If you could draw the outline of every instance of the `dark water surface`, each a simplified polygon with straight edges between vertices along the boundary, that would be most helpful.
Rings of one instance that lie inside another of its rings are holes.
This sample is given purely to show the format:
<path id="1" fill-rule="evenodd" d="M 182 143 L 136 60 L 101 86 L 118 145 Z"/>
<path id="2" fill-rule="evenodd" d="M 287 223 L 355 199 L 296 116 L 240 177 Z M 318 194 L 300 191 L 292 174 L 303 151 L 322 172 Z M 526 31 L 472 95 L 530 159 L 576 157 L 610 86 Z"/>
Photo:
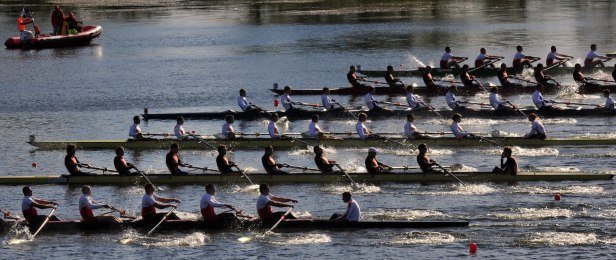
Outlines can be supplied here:
<path id="1" fill-rule="evenodd" d="M 398 69 L 437 64 L 444 46 L 452 46 L 455 54 L 474 58 L 482 46 L 491 53 L 505 56 L 509 64 L 516 45 L 524 45 L 526 54 L 545 58 L 551 44 L 582 62 L 590 44 L 596 43 L 601 53 L 614 51 L 614 1 L 275 1 L 106 1 L 64 0 L 65 11 L 73 10 L 88 24 L 102 24 L 105 33 L 89 47 L 33 51 L 0 50 L 1 91 L 0 114 L 0 172 L 4 175 L 57 175 L 64 172 L 62 151 L 37 151 L 24 142 L 33 133 L 40 140 L 77 139 L 125 139 L 132 117 L 147 107 L 152 112 L 236 110 L 237 89 L 247 88 L 251 101 L 273 110 L 273 95 L 267 90 L 275 83 L 301 87 L 347 86 L 345 75 L 350 64 L 361 64 L 363 68 L 379 69 L 391 64 Z M 364 219 L 428 220 L 439 219 L 470 219 L 470 228 L 423 230 L 384 230 L 349 232 L 318 232 L 278 234 L 244 244 L 235 240 L 250 233 L 177 233 L 157 235 L 155 239 L 143 239 L 129 231 L 119 234 L 43 234 L 32 243 L 0 246 L 3 259 L 13 255 L 22 258 L 141 258 L 194 257 L 223 258 L 450 258 L 468 256 L 468 242 L 479 244 L 478 258 L 614 258 L 616 208 L 612 204 L 616 191 L 612 181 L 592 182 L 528 183 L 510 184 L 476 183 L 466 187 L 450 184 L 391 184 L 369 185 L 355 194 L 364 211 Z M 616 165 L 614 146 L 584 147 L 514 148 L 524 169 L 531 165 L 547 170 L 586 171 L 591 170 L 612 171 Z M 344 208 L 338 194 L 350 188 L 345 183 L 326 185 L 274 185 L 272 193 L 299 198 L 298 214 L 325 217 Z M 470 170 L 491 170 L 498 162 L 499 148 L 486 146 L 461 149 L 433 148 L 431 157 L 446 164 L 463 163 Z M 552 136 L 584 135 L 590 133 L 613 137 L 616 119 L 590 118 L 543 120 Z M 57 214 L 64 219 L 78 219 L 77 202 L 80 192 L 77 187 L 43 185 L 34 187 L 37 197 L 54 199 L 62 204 Z M 137 212 L 142 193 L 139 187 L 94 186 L 95 198 Z M 522 135 L 531 127 L 523 118 L 504 120 L 468 119 L 464 125 L 471 131 L 488 132 L 494 129 Z M 186 218 L 197 217 L 199 199 L 204 190 L 201 186 L 165 187 L 161 195 L 182 198 L 181 215 Z M 164 151 L 159 151 L 127 152 L 127 158 L 150 173 L 165 173 Z M 257 194 L 237 186 L 222 186 L 217 196 L 252 213 Z M 22 1 L 0 2 L 0 36 L 5 38 L 17 34 L 15 23 Z M 364 149 L 326 149 L 328 155 L 350 169 L 363 171 Z M 382 147 L 381 161 L 394 165 L 415 165 L 415 152 Z M 21 186 L 0 186 L 0 207 L 19 212 Z M 313 155 L 306 149 L 276 152 L 279 161 L 299 165 L 311 165 Z M 234 151 L 229 157 L 254 171 L 259 170 L 261 151 Z M 112 167 L 113 151 L 78 151 L 81 161 Z M 184 161 L 214 168 L 214 154 L 209 151 L 182 151 Z M 52 3 L 38 0 L 32 8 L 44 31 L 50 31 L 49 15 Z M 206 134 L 218 133 L 223 121 L 188 121 L 184 127 Z M 369 122 L 374 131 L 402 131 L 403 119 Z M 552 98 L 595 103 L 603 102 L 599 95 L 579 95 L 566 91 Z M 172 132 L 174 121 L 152 121 L 142 125 L 144 132 Z M 266 133 L 267 121 L 236 122 L 236 130 Z M 432 131 L 448 131 L 448 122 L 433 118 L 418 123 L 419 128 Z M 353 131 L 354 121 L 320 122 L 324 130 Z M 309 121 L 297 121 L 279 126 L 294 132 L 305 131 Z M 529 95 L 510 97 L 513 102 L 526 106 L 533 105 Z M 363 100 L 337 97 L 342 102 L 360 105 Z M 319 101 L 317 96 L 295 98 L 312 104 Z M 574 84 L 568 74 L 556 78 L 569 85 Z M 487 103 L 487 96 L 481 94 L 469 99 Z M 445 106 L 443 97 L 432 99 L 437 107 Z M 563 193 L 563 201 L 553 202 L 552 194 Z M 121 238 L 134 238 L 133 243 L 121 244 Z M 408 78 L 404 81 L 420 83 L 418 78 Z"/>

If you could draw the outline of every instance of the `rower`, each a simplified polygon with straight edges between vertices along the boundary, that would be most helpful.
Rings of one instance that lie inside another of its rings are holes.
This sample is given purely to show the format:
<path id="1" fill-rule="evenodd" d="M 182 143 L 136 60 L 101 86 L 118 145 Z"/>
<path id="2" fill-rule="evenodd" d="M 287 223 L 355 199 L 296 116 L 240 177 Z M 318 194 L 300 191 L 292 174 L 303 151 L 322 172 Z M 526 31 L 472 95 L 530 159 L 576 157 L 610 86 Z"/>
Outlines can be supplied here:
<path id="1" fill-rule="evenodd" d="M 457 93 L 457 87 L 454 85 L 452 85 L 446 94 L 446 102 L 447 104 L 452 110 L 457 111 L 462 111 L 466 110 L 466 107 L 461 105 L 461 102 L 456 99 L 455 93 Z"/>
<path id="2" fill-rule="evenodd" d="M 489 98 L 490 105 L 496 110 L 503 109 L 507 109 L 507 105 L 506 107 L 507 101 L 505 100 L 501 100 L 499 99 L 497 94 L 498 90 L 498 88 L 494 86 L 494 87 L 491 88 Z"/>
<path id="3" fill-rule="evenodd" d="M 333 167 L 336 165 L 336 161 L 332 160 L 328 160 L 325 154 L 323 149 L 319 146 L 314 146 L 313 150 L 315 154 L 314 160 L 317 167 L 323 174 L 330 174 L 334 173 Z"/>
<path id="4" fill-rule="evenodd" d="M 452 121 L 451 127 L 450 127 L 455 138 L 459 139 L 466 138 L 470 138 L 475 137 L 475 135 L 467 132 L 463 129 L 460 125 L 462 118 L 462 117 L 459 113 L 455 113 L 452 117 Z"/>
<path id="5" fill-rule="evenodd" d="M 441 172 L 436 170 L 435 170 L 431 167 L 436 165 L 437 163 L 433 160 L 428 157 L 427 154 L 428 149 L 426 143 L 421 143 L 423 144 L 418 145 L 418 149 L 419 153 L 416 158 L 418 164 L 423 174 L 424 173 L 428 173 Z"/>
<path id="6" fill-rule="evenodd" d="M 401 82 L 399 78 L 394 78 L 393 74 L 394 70 L 393 71 L 393 66 L 389 65 L 387 67 L 387 72 L 385 76 L 385 79 L 387 83 L 390 87 L 404 87 L 405 85 Z"/>
<path id="7" fill-rule="evenodd" d="M 502 87 L 507 88 L 512 87 L 513 84 L 510 81 L 509 83 L 509 79 L 507 71 L 507 67 L 505 63 L 502 63 L 498 72 L 497 71 L 497 76 L 500 83 Z"/>
<path id="8" fill-rule="evenodd" d="M 585 78 L 581 71 L 581 64 L 577 63 L 576 62 L 573 74 L 573 78 L 576 83 L 580 84 L 584 84 L 588 83 L 586 79 L 590 79 L 586 77 Z"/>
<path id="9" fill-rule="evenodd" d="M 153 184 L 147 183 L 144 187 L 146 194 L 142 197 L 141 213 L 142 219 L 145 221 L 160 222 L 169 212 L 163 212 L 157 213 L 155 209 L 162 209 L 171 207 L 176 208 L 181 201 L 177 199 L 173 198 L 167 198 L 158 196 L 155 192 L 155 188 Z M 167 220 L 181 220 L 175 213 L 170 213 L 166 219 Z M 178 203 L 176 204 L 169 204 L 171 203 Z"/>
<path id="10" fill-rule="evenodd" d="M 608 61 L 612 59 L 611 58 L 604 56 L 602 56 L 596 53 L 597 48 L 596 44 L 591 44 L 591 49 L 587 55 L 584 61 L 584 66 L 588 68 L 591 68 L 599 66 L 600 67 L 605 67 L 604 62 L 604 61 Z"/>
<path id="11" fill-rule="evenodd" d="M 226 122 L 223 124 L 222 129 L 222 136 L 227 140 L 235 140 L 236 138 L 236 134 L 232 125 L 234 122 L 234 116 L 232 115 L 226 115 L 225 120 Z"/>
<path id="12" fill-rule="evenodd" d="M 370 131 L 368 129 L 364 124 L 366 122 L 367 118 L 367 114 L 362 112 L 358 114 L 358 121 L 356 124 L 356 131 L 360 139 L 364 140 L 369 139 L 374 139 L 379 137 L 380 136 L 374 134 Z"/>
<path id="13" fill-rule="evenodd" d="M 427 88 L 436 88 L 440 86 L 436 84 L 434 78 L 433 80 L 432 71 L 432 67 L 430 66 L 426 66 L 423 75 L 422 73 L 422 77 L 423 81 Z"/>
<path id="14" fill-rule="evenodd" d="M 260 184 L 259 187 L 260 195 L 258 198 L 256 206 L 259 217 L 263 223 L 274 223 L 278 221 L 283 215 L 284 217 L 285 212 L 273 212 L 271 207 L 289 207 L 293 208 L 295 206 L 292 204 L 288 204 L 288 202 L 295 203 L 299 202 L 297 200 L 281 197 L 275 196 L 270 193 L 270 189 L 268 184 Z M 295 217 L 290 213 L 285 216 L 285 219 L 295 219 Z"/>
<path id="15" fill-rule="evenodd" d="M 504 58 L 500 56 L 495 56 L 486 54 L 487 52 L 485 48 L 480 48 L 480 53 L 476 58 L 474 66 L 477 68 L 490 65 L 491 68 L 495 68 L 494 63 L 498 60 Z"/>
<path id="16" fill-rule="evenodd" d="M 177 139 L 180 140 L 187 140 L 192 137 L 193 138 L 195 138 L 194 134 L 189 134 L 183 127 L 184 121 L 185 123 L 183 116 L 178 116 L 176 119 L 177 124 L 176 125 L 174 128 L 174 132 Z"/>
<path id="17" fill-rule="evenodd" d="M 233 167 L 236 167 L 237 165 L 236 163 L 230 160 L 228 160 L 227 155 L 227 149 L 225 145 L 220 145 L 217 147 L 218 155 L 216 158 L 216 161 L 217 167 L 220 173 L 224 175 L 225 174 L 234 174 Z"/>
<path id="18" fill-rule="evenodd" d="M 273 157 L 273 146 L 270 145 L 264 148 L 264 154 L 261 159 L 263 167 L 264 167 L 266 173 L 272 175 L 285 175 L 289 174 L 288 172 L 280 170 L 280 168 L 287 166 L 286 164 L 280 164 L 275 161 Z"/>
<path id="19" fill-rule="evenodd" d="M 68 172 L 71 176 L 81 176 L 90 175 L 87 173 L 85 173 L 81 171 L 80 167 L 90 167 L 90 165 L 88 164 L 82 164 L 77 158 L 75 154 L 76 152 L 76 145 L 72 144 L 69 144 L 66 149 L 67 153 L 65 157 L 64 162 L 66 168 Z"/>
<path id="20" fill-rule="evenodd" d="M 116 147 L 115 152 L 116 156 L 114 158 L 113 163 L 114 161 L 114 166 L 116 170 L 120 176 L 132 176 L 137 175 L 140 173 L 138 171 L 132 172 L 131 173 L 131 169 L 135 169 L 136 171 L 136 167 L 131 163 L 127 163 L 124 157 L 125 151 L 123 147 L 120 146 Z"/>
<path id="21" fill-rule="evenodd" d="M 378 112 L 385 111 L 390 112 L 390 110 L 388 109 L 383 108 L 378 105 L 378 101 L 374 99 L 373 95 L 377 94 L 376 93 L 376 89 L 374 87 L 370 86 L 369 86 L 364 97 L 364 99 L 365 103 L 369 110 L 369 112 Z"/>
<path id="22" fill-rule="evenodd" d="M 319 125 L 318 126 L 319 116 L 316 114 L 314 114 L 311 119 L 311 121 L 309 125 L 308 134 L 311 137 L 317 139 L 322 139 L 325 137 Z"/>
<path id="23" fill-rule="evenodd" d="M 140 126 L 139 126 L 141 121 L 140 118 L 140 116 L 134 116 L 133 119 L 133 123 L 134 123 L 129 129 L 129 137 L 131 137 L 136 140 L 144 139 Z"/>
<path id="24" fill-rule="evenodd" d="M 407 121 L 405 125 L 404 126 L 404 136 L 410 139 L 432 139 L 430 136 L 424 135 L 419 132 L 415 126 L 414 123 L 415 118 L 413 114 L 408 114 L 407 117 Z"/>
<path id="25" fill-rule="evenodd" d="M 463 57 L 455 56 L 451 55 L 451 48 L 447 46 L 445 49 L 445 53 L 442 56 L 440 62 L 440 68 L 445 69 L 452 68 L 450 67 L 460 68 L 459 63 L 464 61 L 464 60 L 468 59 L 467 57 Z"/>
<path id="26" fill-rule="evenodd" d="M 541 93 L 543 90 L 543 86 L 539 83 L 536 88 L 536 90 L 533 94 L 532 99 L 533 97 L 533 102 L 537 108 L 539 110 L 537 111 L 556 109 L 551 105 L 553 104 L 548 104 L 550 101 L 544 99 Z"/>
<path id="27" fill-rule="evenodd" d="M 538 139 L 545 140 L 547 136 L 546 135 L 545 129 L 544 127 L 538 119 L 537 115 L 534 113 L 530 113 L 528 116 L 528 120 L 532 123 L 531 130 L 529 133 L 524 136 L 524 138 L 529 139 Z"/>
<path id="28" fill-rule="evenodd" d="M 532 62 L 533 62 L 540 59 L 541 58 L 530 56 L 525 55 L 522 53 L 523 49 L 521 45 L 516 47 L 517 52 L 514 54 L 513 63 L 513 68 L 521 68 L 525 66 L 531 67 L 532 69 Z"/>
<path id="29" fill-rule="evenodd" d="M 549 83 L 550 80 L 554 81 L 555 80 L 551 77 L 546 75 L 544 75 L 544 68 L 543 64 L 539 63 L 535 69 L 534 72 L 534 77 L 538 84 L 543 85 L 544 87 L 548 86 L 552 86 L 555 84 Z"/>
<path id="30" fill-rule="evenodd" d="M 280 102 L 283 106 L 285 110 L 287 113 L 301 110 L 303 109 L 296 108 L 294 105 L 299 103 L 293 100 L 290 95 L 291 93 L 291 87 L 285 85 L 283 94 L 280 98 Z"/>
<path id="31" fill-rule="evenodd" d="M 497 174 L 499 173 L 513 175 L 517 175 L 518 171 L 518 165 L 517 160 L 516 158 L 512 156 L 512 149 L 510 146 L 505 146 L 501 155 L 501 162 L 500 167 L 495 167 L 492 172 L 493 173 Z M 503 163 L 504 158 L 505 159 L 507 160 Z"/>
<path id="32" fill-rule="evenodd" d="M 81 186 L 82 194 L 79 200 L 79 211 L 83 221 L 88 222 L 93 222 L 116 223 L 122 223 L 122 220 L 112 215 L 103 215 L 95 216 L 93 212 L 94 209 L 104 208 L 109 209 L 115 209 L 111 205 L 105 204 L 99 204 L 94 201 L 91 196 L 91 187 L 87 185 Z"/>
<path id="33" fill-rule="evenodd" d="M 245 112 L 258 112 L 262 111 L 262 109 L 253 104 L 248 101 L 246 97 L 247 93 L 245 89 L 241 88 L 239 92 L 240 95 L 237 100 L 238 104 L 239 107 Z"/>
<path id="34" fill-rule="evenodd" d="M 272 140 L 279 139 L 283 138 L 284 136 L 281 134 L 280 133 L 276 125 L 276 123 L 279 119 L 279 117 L 277 113 L 276 112 L 272 112 L 270 117 L 270 121 L 268 125 L 268 133 Z"/>
<path id="35" fill-rule="evenodd" d="M 372 175 L 384 173 L 388 173 L 391 168 L 391 167 L 380 162 L 376 159 L 377 151 L 377 149 L 371 146 L 368 150 L 368 154 L 365 160 L 365 166 L 368 173 Z"/>
<path id="36" fill-rule="evenodd" d="M 615 104 L 613 99 L 611 98 L 609 89 L 604 89 L 603 92 L 603 94 L 606 99 L 606 101 L 604 105 L 603 106 L 599 105 L 598 106 L 596 109 L 609 110 L 614 110 L 615 108 Z"/>
<path id="37" fill-rule="evenodd" d="M 362 77 L 357 77 L 356 72 L 356 68 L 353 64 L 352 66 L 351 64 L 349 72 L 347 74 L 347 79 L 350 84 L 355 88 L 365 88 L 370 86 L 360 83 L 360 80 L 364 80 L 364 78 Z"/>
<path id="38" fill-rule="evenodd" d="M 414 86 L 412 85 L 407 85 L 405 86 L 406 100 L 408 105 L 412 110 L 425 109 L 428 107 L 426 106 L 422 106 L 422 102 L 418 100 L 417 96 L 415 95 L 414 94 Z"/>
<path id="39" fill-rule="evenodd" d="M 462 82 L 464 86 L 468 88 L 475 87 L 474 83 L 475 79 L 475 77 L 470 75 L 469 72 L 469 67 L 466 63 L 462 68 L 462 72 L 460 75 L 461 82 Z"/>
<path id="40" fill-rule="evenodd" d="M 23 215 L 25 219 L 28 223 L 32 225 L 38 226 L 48 217 L 45 215 L 39 215 L 36 209 L 56 209 L 58 203 L 51 201 L 44 200 L 33 197 L 33 192 L 31 188 L 25 185 L 22 190 L 24 195 L 21 206 Z M 49 219 L 51 221 L 61 221 L 55 215 L 51 215 Z"/>
<path id="41" fill-rule="evenodd" d="M 561 62 L 572 58 L 574 58 L 571 56 L 558 53 L 556 48 L 555 46 L 551 46 L 551 50 L 547 55 L 546 62 L 546 66 L 549 67 L 553 66 L 555 64 L 554 61 L 557 60 L 560 64 L 557 66 L 565 66 L 564 62 Z"/>
<path id="42" fill-rule="evenodd" d="M 344 214 L 341 215 L 336 213 L 331 216 L 330 221 L 343 222 L 347 221 L 350 222 L 357 222 L 360 220 L 361 216 L 361 211 L 359 206 L 357 202 L 356 201 L 352 199 L 352 196 L 350 192 L 343 192 L 342 195 L 342 201 L 346 203 L 347 203 L 347 208 Z"/>
<path id="43" fill-rule="evenodd" d="M 216 190 L 215 186 L 212 184 L 207 184 L 205 188 L 206 192 L 202 197 L 200 201 L 200 211 L 206 225 L 207 226 L 221 226 L 228 227 L 229 224 L 238 223 L 239 221 L 236 216 L 232 213 L 226 212 L 218 214 L 215 213 L 215 208 L 225 208 L 235 210 L 235 209 L 232 205 L 218 202 L 214 197 Z"/>
<path id="44" fill-rule="evenodd" d="M 330 94 L 330 90 L 328 87 L 324 87 L 323 90 L 321 97 L 322 104 L 325 109 L 327 110 L 331 110 L 335 109 L 335 105 L 334 107 L 336 101 L 334 99 L 330 99 L 329 94 Z"/>
<path id="45" fill-rule="evenodd" d="M 183 171 L 178 167 L 186 167 L 187 165 L 183 163 L 179 157 L 178 153 L 179 151 L 179 146 L 177 143 L 173 143 L 170 147 L 170 151 L 167 153 L 166 158 L 166 165 L 171 175 L 188 175 L 188 173 L 184 171 Z"/>

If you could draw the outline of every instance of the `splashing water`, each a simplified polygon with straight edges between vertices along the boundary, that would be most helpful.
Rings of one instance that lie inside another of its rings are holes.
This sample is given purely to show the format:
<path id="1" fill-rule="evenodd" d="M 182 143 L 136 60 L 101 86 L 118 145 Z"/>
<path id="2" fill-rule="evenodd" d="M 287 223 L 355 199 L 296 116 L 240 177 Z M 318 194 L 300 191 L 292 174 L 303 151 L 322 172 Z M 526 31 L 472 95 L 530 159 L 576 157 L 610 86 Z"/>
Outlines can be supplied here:
<path id="1" fill-rule="evenodd" d="M 485 184 L 469 184 L 465 185 L 456 184 L 446 185 L 440 187 L 449 188 L 453 190 L 429 191 L 411 191 L 404 194 L 411 195 L 426 195 L 439 196 L 446 195 L 444 196 L 459 195 L 483 195 L 493 193 L 498 191 L 498 189 L 489 186 Z"/>
<path id="2" fill-rule="evenodd" d="M 426 65 L 414 55 L 413 55 L 409 53 L 409 54 L 406 55 L 406 59 L 409 65 L 409 68 L 426 67 Z"/>
<path id="3" fill-rule="evenodd" d="M 25 243 L 30 242 L 32 238 L 32 235 L 28 227 L 18 224 L 14 224 L 9 230 L 3 240 L 3 244 L 12 245 L 17 245 Z"/>
<path id="4" fill-rule="evenodd" d="M 600 194 L 604 194 L 605 192 L 603 187 L 595 186 L 586 186 L 574 185 L 572 186 L 559 187 L 539 186 L 532 186 L 528 187 L 518 186 L 511 188 L 514 193 L 542 194 Z"/>
<path id="5" fill-rule="evenodd" d="M 427 232 L 414 231 L 410 232 L 406 232 L 401 236 L 397 237 L 390 241 L 385 242 L 385 244 L 395 245 L 414 244 L 445 244 L 452 243 L 456 240 L 454 236 L 450 234 L 437 232 Z"/>
<path id="6" fill-rule="evenodd" d="M 575 212 L 569 209 L 551 208 L 519 208 L 515 209 L 512 209 L 511 212 L 505 213 L 497 213 L 493 215 L 498 219 L 517 220 L 515 219 L 523 220 L 546 219 L 565 218 L 569 218 L 575 216 Z"/>
<path id="7" fill-rule="evenodd" d="M 328 243 L 332 241 L 331 237 L 325 234 L 305 234 L 296 236 L 280 241 L 272 241 L 271 244 L 284 246 L 289 245 L 298 245 L 313 244 L 317 244 Z"/>
<path id="8" fill-rule="evenodd" d="M 533 171 L 552 172 L 581 172 L 579 168 L 568 166 L 552 166 L 554 167 L 546 166 L 540 166 L 536 167 L 532 166 L 534 167 L 528 167 Z"/>
<path id="9" fill-rule="evenodd" d="M 259 187 L 258 183 L 253 185 L 246 185 L 244 186 L 234 185 L 230 187 L 231 193 L 258 193 Z"/>
<path id="10" fill-rule="evenodd" d="M 594 233 L 584 233 L 562 232 L 536 232 L 528 235 L 525 239 L 517 240 L 516 244 L 522 245 L 539 246 L 545 246 L 543 245 L 554 246 L 581 245 L 588 244 L 595 244 L 599 242 L 599 241 Z"/>
<path id="11" fill-rule="evenodd" d="M 367 219 L 376 220 L 386 221 L 397 220 L 412 220 L 425 218 L 429 218 L 446 217 L 447 215 L 440 211 L 428 210 L 399 209 L 375 209 L 377 210 L 362 212 L 363 216 Z"/>
<path id="12" fill-rule="evenodd" d="M 542 119 L 542 122 L 545 124 L 564 125 L 573 125 L 577 124 L 577 120 L 572 118 L 548 118 L 546 119 Z"/>
<path id="13" fill-rule="evenodd" d="M 320 190 L 323 192 L 334 194 L 340 194 L 344 192 L 352 192 L 356 194 L 363 193 L 377 193 L 381 191 L 381 188 L 372 184 L 357 183 L 356 187 L 354 188 L 352 187 L 350 183 L 347 185 L 333 185 L 321 186 Z"/>
<path id="14" fill-rule="evenodd" d="M 158 236 L 148 237 L 131 230 L 124 234 L 122 238 L 117 241 L 122 244 L 134 244 L 146 247 L 193 247 L 205 245 L 205 244 L 210 242 L 210 238 L 206 234 L 199 232 L 195 232 L 190 234 L 184 235 Z"/>

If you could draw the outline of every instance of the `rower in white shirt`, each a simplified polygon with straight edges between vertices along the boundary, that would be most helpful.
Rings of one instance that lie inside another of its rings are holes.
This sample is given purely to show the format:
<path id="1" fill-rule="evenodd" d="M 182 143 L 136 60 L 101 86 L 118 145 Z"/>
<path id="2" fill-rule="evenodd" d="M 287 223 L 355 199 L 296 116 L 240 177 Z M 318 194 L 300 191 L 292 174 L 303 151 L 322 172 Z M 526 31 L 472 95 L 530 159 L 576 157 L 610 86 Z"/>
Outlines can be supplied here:
<path id="1" fill-rule="evenodd" d="M 315 114 L 312 117 L 310 124 L 309 123 L 308 135 L 313 138 L 320 139 L 324 138 L 324 135 L 321 130 L 319 124 L 318 126 L 319 116 Z"/>
<path id="2" fill-rule="evenodd" d="M 553 108 L 551 104 L 548 104 L 550 101 L 544 99 L 541 93 L 542 89 L 543 91 L 543 86 L 540 84 L 538 84 L 535 91 L 532 96 L 534 105 L 536 106 L 538 110 L 542 110 L 551 109 Z"/>
<path id="3" fill-rule="evenodd" d="M 557 50 L 555 46 L 551 46 L 551 50 L 548 54 L 546 60 L 546 66 L 549 67 L 553 66 L 554 64 L 559 63 L 558 67 L 559 66 L 565 66 L 564 60 L 565 61 L 574 57 L 571 56 L 562 54 L 557 52 Z"/>
<path id="4" fill-rule="evenodd" d="M 596 44 L 592 44 L 590 52 L 586 55 L 586 57 L 584 61 L 584 66 L 588 68 L 599 67 L 605 67 L 604 61 L 605 62 L 611 60 L 611 58 L 604 56 L 602 56 L 596 53 L 597 48 Z"/>
<path id="5" fill-rule="evenodd" d="M 183 127 L 184 122 L 184 118 L 182 116 L 178 116 L 176 119 L 177 124 L 176 125 L 174 128 L 174 132 L 177 139 L 180 140 L 188 140 L 189 138 L 193 138 L 195 139 L 196 137 L 193 132 L 192 134 L 187 132 Z"/>
<path id="6" fill-rule="evenodd" d="M 347 208 L 344 214 L 340 215 L 341 214 L 333 214 L 331 218 L 329 219 L 332 221 L 343 222 L 341 221 L 357 222 L 360 220 L 361 216 L 361 212 L 359 204 L 354 200 L 353 201 L 352 196 L 350 192 L 344 192 L 342 195 L 342 200 L 347 204 Z"/>
<path id="7" fill-rule="evenodd" d="M 238 220 L 234 214 L 226 212 L 227 213 L 221 213 L 217 215 L 215 212 L 215 208 L 227 208 L 232 210 L 236 209 L 232 205 L 218 202 L 214 196 L 216 192 L 215 186 L 211 184 L 207 184 L 205 189 L 206 193 L 202 197 L 200 201 L 200 211 L 203 218 L 207 226 L 218 226 L 224 224 L 236 223 Z"/>
<path id="8" fill-rule="evenodd" d="M 86 185 L 81 187 L 82 195 L 79 200 L 79 211 L 81 216 L 85 222 L 91 222 L 122 223 L 122 220 L 114 216 L 110 215 L 103 215 L 95 216 L 93 212 L 94 209 L 105 208 L 110 209 L 114 209 L 114 207 L 110 205 L 106 204 L 99 204 L 94 201 L 91 196 L 91 187 Z"/>
<path id="9" fill-rule="evenodd" d="M 268 132 L 271 139 L 279 139 L 283 137 L 282 133 L 281 135 L 276 125 L 276 121 L 277 122 L 279 118 L 278 114 L 274 112 L 274 113 L 271 114 L 270 121 L 268 125 Z"/>
<path id="10" fill-rule="evenodd" d="M 321 97 L 322 104 L 323 106 L 326 110 L 330 110 L 335 109 L 335 104 L 336 104 L 334 99 L 330 99 L 329 95 L 330 93 L 330 92 L 329 88 L 325 87 L 323 90 Z"/>
<path id="11" fill-rule="evenodd" d="M 514 55 L 513 62 L 513 67 L 516 68 L 520 68 L 526 66 L 533 68 L 532 63 L 533 62 L 541 59 L 538 57 L 524 55 L 522 52 L 524 47 L 520 46 L 515 47 L 517 51 Z"/>
<path id="12" fill-rule="evenodd" d="M 474 137 L 474 135 L 465 131 L 460 124 L 461 122 L 462 117 L 460 114 L 456 113 L 452 116 L 452 120 L 451 129 L 453 134 L 455 138 L 460 139 L 465 138 Z"/>
<path id="13" fill-rule="evenodd" d="M 432 137 L 425 135 L 418 131 L 414 123 L 415 118 L 413 114 L 408 114 L 406 123 L 404 126 L 404 136 L 410 139 L 432 139 Z"/>
<path id="14" fill-rule="evenodd" d="M 455 111 L 458 110 L 462 110 L 466 109 L 466 107 L 461 105 L 461 102 L 456 99 L 455 93 L 457 93 L 457 87 L 454 85 L 452 85 L 446 94 L 446 102 L 449 107 L 453 110 Z"/>
<path id="15" fill-rule="evenodd" d="M 505 106 L 509 103 L 505 100 L 500 100 L 497 95 L 498 89 L 497 87 L 492 87 L 490 91 L 489 100 L 491 106 L 496 110 L 503 109 L 507 109 L 507 106 Z"/>
<path id="16" fill-rule="evenodd" d="M 603 89 L 603 94 L 606 99 L 604 106 L 598 105 L 596 109 L 608 110 L 612 110 L 616 109 L 615 106 L 614 100 L 611 98 L 609 89 L 605 89 L 604 91 Z"/>
<path id="17" fill-rule="evenodd" d="M 246 99 L 247 94 L 246 90 L 242 88 L 239 92 L 240 95 L 237 100 L 238 104 L 238 105 L 244 112 L 255 111 L 260 111 L 264 110 L 251 103 Z"/>
<path id="18" fill-rule="evenodd" d="M 358 116 L 358 121 L 356 125 L 356 131 L 360 139 L 364 140 L 367 139 L 371 139 L 376 138 L 379 136 L 372 134 L 364 124 L 366 122 L 367 118 L 367 114 L 366 114 L 362 112 Z"/>
<path id="19" fill-rule="evenodd" d="M 294 106 L 294 105 L 297 104 L 299 104 L 293 100 L 290 95 L 291 91 L 291 89 L 289 86 L 285 86 L 283 95 L 280 98 L 280 102 L 286 111 L 290 111 L 295 109 L 299 109 Z"/>
<path id="20" fill-rule="evenodd" d="M 476 57 L 474 66 L 477 68 L 484 66 L 488 66 L 488 64 L 491 68 L 495 68 L 494 62 L 503 58 L 505 57 L 500 56 L 488 55 L 486 50 L 485 48 L 481 48 L 480 50 L 480 54 Z"/>
<path id="21" fill-rule="evenodd" d="M 224 139 L 231 140 L 236 139 L 236 135 L 237 135 L 232 125 L 234 122 L 234 116 L 232 115 L 227 115 L 225 119 L 226 122 L 223 124 L 222 129 L 222 135 Z"/>
<path id="22" fill-rule="evenodd" d="M 528 116 L 528 120 L 532 123 L 531 130 L 528 134 L 525 135 L 525 138 L 530 139 L 539 139 L 543 140 L 547 138 L 544 126 L 541 123 L 538 119 L 537 115 L 534 113 L 530 113 Z"/>
<path id="23" fill-rule="evenodd" d="M 129 137 L 131 137 L 134 139 L 142 139 L 143 137 L 143 133 L 142 135 L 141 129 L 139 125 L 141 121 L 139 116 L 134 116 L 133 119 L 134 124 L 129 128 Z"/>
<path id="24" fill-rule="evenodd" d="M 406 87 L 405 85 L 406 97 L 407 103 L 412 110 L 422 109 L 423 108 L 427 108 L 426 106 L 422 106 L 423 102 L 419 101 L 416 95 L 414 95 L 414 86 L 412 85 L 407 85 Z"/>
<path id="25" fill-rule="evenodd" d="M 460 68 L 460 67 L 459 63 L 464 61 L 464 60 L 468 59 L 467 57 L 463 57 L 453 56 L 451 53 L 451 48 L 447 46 L 445 49 L 445 53 L 442 56 L 440 62 L 440 68 L 446 69 L 451 67 Z"/>

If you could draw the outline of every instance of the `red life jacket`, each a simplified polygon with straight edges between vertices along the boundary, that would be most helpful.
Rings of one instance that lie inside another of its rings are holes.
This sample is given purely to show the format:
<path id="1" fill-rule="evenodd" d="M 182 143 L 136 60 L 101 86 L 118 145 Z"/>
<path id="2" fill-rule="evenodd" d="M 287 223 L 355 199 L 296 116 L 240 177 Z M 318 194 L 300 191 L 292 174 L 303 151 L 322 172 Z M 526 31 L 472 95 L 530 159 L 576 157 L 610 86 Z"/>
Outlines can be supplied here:
<path id="1" fill-rule="evenodd" d="M 260 209 L 258 210 L 258 214 L 261 220 L 265 220 L 267 218 L 271 215 L 273 214 L 273 212 L 271 206 L 267 205 Z"/>
<path id="2" fill-rule="evenodd" d="M 92 209 L 86 206 L 87 207 L 81 207 L 80 210 L 80 214 L 84 221 L 91 222 L 96 222 L 97 220 L 94 216 Z"/>
<path id="3" fill-rule="evenodd" d="M 35 219 L 38 215 L 36 208 L 31 206 L 30 208 L 26 210 L 22 210 L 22 213 L 24 217 L 27 221 L 31 221 Z"/>
<path id="4" fill-rule="evenodd" d="M 156 214 L 156 209 L 154 205 L 153 205 L 149 207 L 143 207 L 141 211 L 141 214 L 142 218 L 145 218 L 150 216 Z"/>
<path id="5" fill-rule="evenodd" d="M 217 216 L 215 213 L 214 208 L 210 205 L 209 205 L 205 208 L 201 209 L 201 214 L 203 217 L 205 222 L 209 224 L 216 223 L 217 221 Z"/>

